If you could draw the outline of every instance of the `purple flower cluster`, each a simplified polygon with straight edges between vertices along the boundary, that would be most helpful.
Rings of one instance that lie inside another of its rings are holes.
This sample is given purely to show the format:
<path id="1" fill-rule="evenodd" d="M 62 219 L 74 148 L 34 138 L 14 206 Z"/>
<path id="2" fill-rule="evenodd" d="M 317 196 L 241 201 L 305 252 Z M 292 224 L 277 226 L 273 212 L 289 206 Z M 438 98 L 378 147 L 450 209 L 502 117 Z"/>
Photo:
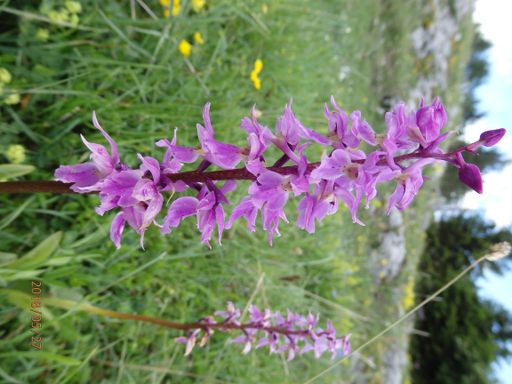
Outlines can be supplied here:
<path id="1" fill-rule="evenodd" d="M 325 104 L 324 113 L 327 123 L 327 133 L 323 135 L 304 126 L 292 112 L 291 102 L 286 105 L 283 114 L 277 119 L 275 132 L 258 123 L 255 108 L 248 117 L 242 118 L 240 127 L 247 133 L 247 144 L 244 148 L 216 140 L 210 117 L 210 103 L 203 108 L 203 124 L 197 124 L 198 148 L 177 145 L 176 129 L 171 141 L 164 139 L 157 142 L 157 146 L 166 149 L 162 161 L 139 154 L 140 166 L 135 170 L 120 162 L 116 142 L 101 128 L 93 112 L 93 123 L 109 143 L 110 152 L 102 145 L 88 142 L 82 135 L 83 142 L 91 152 L 91 162 L 76 165 L 60 166 L 54 174 L 59 181 L 72 184 L 69 188 L 78 193 L 98 192 L 101 203 L 96 212 L 101 215 L 110 210 L 117 209 L 111 228 L 111 240 L 120 248 L 122 233 L 126 223 L 140 235 L 142 246 L 145 231 L 153 223 L 160 227 L 163 234 L 168 233 L 187 217 L 195 217 L 202 241 L 209 246 L 212 235 L 216 228 L 219 244 L 224 230 L 230 228 L 237 219 L 244 218 L 250 231 L 255 231 L 258 213 L 270 244 L 275 234 L 279 236 L 279 222 L 288 222 L 284 208 L 291 195 L 299 199 L 297 225 L 311 234 L 315 229 L 315 225 L 328 215 L 334 214 L 341 202 L 349 208 L 353 222 L 364 225 L 357 215 L 359 206 L 363 204 L 367 207 L 377 194 L 377 186 L 382 183 L 395 183 L 395 189 L 388 200 L 388 215 L 393 208 L 403 210 L 409 206 L 425 180 L 422 173 L 425 166 L 437 161 L 445 161 L 458 168 L 460 181 L 482 194 L 482 180 L 478 166 L 465 162 L 463 152 L 474 153 L 479 146 L 493 146 L 506 134 L 504 128 L 483 132 L 479 140 L 448 153 L 438 147 L 449 134 L 441 132 L 447 120 L 446 112 L 438 98 L 428 105 L 421 101 L 418 110 L 408 111 L 402 102 L 385 115 L 385 133 L 376 133 L 358 110 L 348 114 L 331 98 L 332 110 Z M 247 193 L 227 218 L 224 206 L 231 204 L 226 196 L 236 188 L 239 180 L 251 180 Z M 320 162 L 309 162 L 307 155 L 308 146 L 316 144 L 324 147 L 324 155 Z M 156 219 L 168 198 L 187 190 L 195 194 L 178 197 L 172 201 L 160 225 Z M 267 161 L 270 148 L 277 149 L 281 155 L 273 165 Z M 182 172 L 182 166 L 199 161 L 195 171 Z M 209 166 L 216 166 L 221 170 L 207 171 Z M 242 162 L 243 167 L 236 168 Z"/>
<path id="2" fill-rule="evenodd" d="M 244 345 L 243 354 L 247 354 L 250 350 L 265 347 L 269 348 L 270 353 L 287 353 L 288 360 L 292 360 L 297 355 L 312 351 L 317 359 L 325 352 L 331 353 L 332 358 L 345 356 L 350 353 L 350 346 L 349 335 L 338 337 L 332 323 L 327 321 L 325 330 L 317 326 L 320 317 L 310 314 L 304 316 L 288 311 L 285 315 L 277 311 L 273 312 L 268 309 L 262 311 L 252 304 L 249 308 L 249 320 L 245 323 L 240 323 L 241 311 L 235 307 L 233 303 L 228 302 L 226 311 L 215 311 L 214 316 L 209 316 L 196 323 L 186 325 L 190 328 L 186 336 L 177 338 L 176 341 L 185 344 L 185 355 L 190 354 L 196 345 L 201 347 L 205 345 L 215 330 L 226 332 L 239 331 L 241 335 L 232 339 L 230 343 L 239 343 Z"/>

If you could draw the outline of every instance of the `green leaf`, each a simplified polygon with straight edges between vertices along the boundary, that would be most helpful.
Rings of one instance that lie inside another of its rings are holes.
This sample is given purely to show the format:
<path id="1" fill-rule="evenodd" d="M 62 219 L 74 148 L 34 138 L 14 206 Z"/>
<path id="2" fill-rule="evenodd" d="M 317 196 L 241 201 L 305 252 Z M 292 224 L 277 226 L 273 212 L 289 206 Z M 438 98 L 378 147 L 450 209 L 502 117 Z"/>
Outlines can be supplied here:
<path id="1" fill-rule="evenodd" d="M 55 361 L 67 365 L 78 365 L 82 362 L 74 358 L 47 352 L 43 351 L 15 351 L 11 352 L 0 353 L 0 358 L 7 357 L 26 357 L 32 359 L 38 359 Z"/>
<path id="2" fill-rule="evenodd" d="M 12 222 L 24 211 L 27 206 L 33 202 L 36 197 L 37 196 L 33 195 L 11 213 L 5 217 L 0 222 L 0 230 L 4 229 L 6 227 Z"/>
<path id="3" fill-rule="evenodd" d="M 43 269 L 39 270 L 25 270 L 21 271 L 14 269 L 15 270 L 9 269 L 0 269 L 0 274 L 6 281 L 23 280 L 33 279 L 34 278 L 41 274 L 44 270 Z"/>
<path id="4" fill-rule="evenodd" d="M 21 309 L 26 311 L 30 311 L 31 307 L 31 302 L 32 296 L 24 292 L 16 290 L 4 288 L 0 288 L 0 293 L 6 296 L 7 301 L 15 305 Z M 40 309 L 43 314 L 43 317 L 51 321 L 54 317 L 53 313 L 47 308 L 45 306 L 44 302 L 45 298 L 43 298 L 42 305 Z M 52 324 L 55 326 L 57 324 Z"/>
<path id="5" fill-rule="evenodd" d="M 13 253 L 0 252 L 0 266 L 2 266 L 10 263 L 16 260 L 17 259 L 17 255 Z"/>
<path id="6" fill-rule="evenodd" d="M 55 251 L 59 244 L 62 238 L 62 232 L 60 231 L 55 233 L 43 241 L 38 245 L 26 254 L 19 259 L 9 264 L 9 268 L 24 269 L 33 268 L 43 264 L 51 255 Z"/>
<path id="7" fill-rule="evenodd" d="M 17 164 L 0 164 L 0 180 L 8 179 L 18 177 L 29 173 L 35 170 L 35 167 L 31 165 Z"/>

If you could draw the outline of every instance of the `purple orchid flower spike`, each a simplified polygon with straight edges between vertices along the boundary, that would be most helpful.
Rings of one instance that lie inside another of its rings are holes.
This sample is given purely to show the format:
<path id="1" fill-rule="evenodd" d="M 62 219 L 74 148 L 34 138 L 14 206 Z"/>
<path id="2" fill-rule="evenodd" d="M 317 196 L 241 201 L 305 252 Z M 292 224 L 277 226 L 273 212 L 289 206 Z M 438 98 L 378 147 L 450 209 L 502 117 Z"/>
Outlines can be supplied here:
<path id="1" fill-rule="evenodd" d="M 242 159 L 242 154 L 241 149 L 233 145 L 220 142 L 214 139 L 214 131 L 211 123 L 209 111 L 210 111 L 210 103 L 207 103 L 203 110 L 203 114 L 204 126 L 197 124 L 197 131 L 202 151 L 201 155 L 209 162 L 225 169 L 233 169 Z"/>
<path id="2" fill-rule="evenodd" d="M 59 167 L 54 173 L 58 180 L 71 184 L 71 189 L 79 193 L 98 192 L 101 201 L 95 212 L 101 215 L 114 209 L 118 210 L 112 222 L 110 236 L 116 247 L 120 247 L 124 227 L 128 223 L 140 236 L 142 245 L 146 229 L 152 224 L 159 226 L 157 218 L 163 206 L 164 196 L 169 191 L 169 201 L 175 194 L 188 190 L 195 191 L 195 196 L 177 196 L 170 206 L 161 226 L 161 232 L 167 234 L 187 217 L 195 216 L 202 242 L 209 247 L 212 235 L 216 229 L 220 243 L 224 229 L 230 228 L 237 219 L 244 218 L 250 231 L 255 231 L 257 215 L 261 213 L 262 224 L 271 245 L 275 234 L 279 236 L 279 221 L 288 222 L 284 209 L 290 196 L 299 197 L 297 225 L 311 234 L 325 217 L 336 212 L 340 201 L 349 208 L 353 223 L 364 225 L 358 218 L 359 205 L 365 198 L 366 208 L 377 195 L 377 185 L 395 180 L 397 186 L 388 201 L 388 215 L 395 206 L 400 211 L 409 206 L 423 184 L 422 167 L 437 161 L 444 161 L 458 169 L 460 181 L 482 194 L 482 179 L 478 166 L 464 162 L 464 152 L 475 153 L 480 146 L 493 146 L 506 134 L 503 128 L 483 132 L 478 140 L 446 153 L 440 146 L 450 132 L 440 132 L 446 123 L 446 112 L 438 97 L 428 106 L 421 101 L 418 110 L 407 112 L 405 104 L 399 103 L 385 115 L 386 131 L 381 134 L 375 132 L 358 110 L 347 115 L 331 96 L 332 110 L 325 104 L 324 115 L 327 120 L 328 136 L 324 136 L 304 126 L 293 113 L 290 101 L 277 121 L 275 134 L 257 121 L 255 108 L 239 124 L 247 134 L 247 148 L 242 148 L 215 140 L 209 112 L 210 104 L 206 104 L 203 110 L 204 125 L 197 124 L 200 147 L 177 146 L 177 129 L 171 141 L 164 138 L 155 144 L 165 149 L 162 162 L 152 157 L 139 155 L 140 165 L 137 170 L 120 163 L 116 142 L 102 129 L 93 113 L 93 123 L 110 145 L 110 153 L 103 145 L 91 143 L 82 137 L 84 143 L 91 152 L 91 161 L 83 164 Z M 279 344 L 279 335 L 271 331 L 263 342 L 256 343 L 250 331 L 241 338 L 248 349 L 268 344 L 272 352 L 286 352 L 292 357 L 297 353 L 299 338 L 290 334 L 288 345 Z M 332 351 L 334 343 L 342 348 L 347 343 L 323 333 L 313 336 L 301 346 L 302 350 Z M 243 180 L 251 180 L 247 193 L 234 208 L 226 223 L 224 206 L 229 203 L 225 195 Z M 310 162 L 309 146 L 315 143 L 331 149 L 319 162 Z M 272 163 L 268 164 L 271 147 L 284 153 Z M 183 165 L 192 163 L 201 160 L 195 170 L 182 171 Z M 291 322 L 275 314 L 274 320 L 287 328 Z M 365 152 L 359 145 L 363 143 L 377 148 Z M 209 165 L 215 165 L 223 169 L 207 171 Z M 297 325 L 304 320 L 296 318 L 293 323 Z M 242 160 L 244 166 L 235 168 Z"/>
<path id="3" fill-rule="evenodd" d="M 111 153 L 109 154 L 106 148 L 102 145 L 94 143 L 88 142 L 83 135 L 80 135 L 83 142 L 91 152 L 90 158 L 93 162 L 67 166 L 60 166 L 55 172 L 55 178 L 60 181 L 74 184 L 69 188 L 76 192 L 85 193 L 100 190 L 99 183 L 111 174 L 115 170 L 120 167 L 118 149 L 116 143 L 98 123 L 95 112 L 93 112 L 92 117 L 93 124 L 101 133 L 110 144 Z"/>
<path id="4" fill-rule="evenodd" d="M 285 317 L 278 311 L 274 312 L 268 309 L 261 310 L 252 304 L 249 309 L 250 318 L 248 322 L 241 322 L 241 312 L 232 302 L 228 302 L 226 310 L 215 311 L 214 316 L 208 316 L 195 323 L 186 323 L 186 336 L 176 338 L 177 342 L 185 344 L 185 355 L 190 354 L 196 345 L 203 347 L 213 334 L 215 329 L 227 333 L 236 332 L 240 334 L 232 338 L 228 341 L 233 344 L 244 344 L 242 354 L 248 354 L 251 350 L 267 347 L 271 354 L 277 353 L 282 355 L 287 354 L 288 361 L 294 359 L 297 355 L 313 350 L 317 359 L 325 352 L 330 352 L 332 357 L 343 357 L 350 353 L 349 335 L 338 337 L 332 323 L 327 320 L 327 328 L 323 329 L 317 326 L 319 316 L 311 314 L 303 316 L 288 310 Z"/>

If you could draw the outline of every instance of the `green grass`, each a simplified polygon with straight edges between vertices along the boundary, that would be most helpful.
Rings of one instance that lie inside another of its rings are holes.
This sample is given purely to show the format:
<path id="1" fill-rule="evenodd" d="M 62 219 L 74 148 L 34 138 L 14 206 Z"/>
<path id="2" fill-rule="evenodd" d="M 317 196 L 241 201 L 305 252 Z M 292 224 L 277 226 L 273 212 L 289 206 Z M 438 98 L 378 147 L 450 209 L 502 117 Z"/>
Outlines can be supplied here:
<path id="1" fill-rule="evenodd" d="M 267 1 L 268 13 L 262 12 L 263 1 L 218 1 L 197 15 L 184 0 L 179 17 L 164 19 L 158 2 L 146 2 L 157 17 L 153 18 L 135 0 L 133 11 L 127 2 L 84 2 L 78 30 L 46 22 L 37 8 L 0 1 L 0 19 L 6 21 L 0 35 L 0 65 L 14 74 L 10 88 L 22 94 L 24 105 L 0 106 L 1 147 L 22 143 L 27 149 L 27 162 L 38 169 L 27 177 L 48 180 L 58 164 L 72 164 L 87 159 L 79 132 L 93 142 L 101 139 L 90 123 L 91 112 L 95 109 L 104 128 L 118 141 L 123 159 L 133 166 L 137 152 L 160 157 L 163 153 L 152 144 L 158 139 L 171 136 L 177 126 L 179 144 L 196 145 L 195 124 L 201 121 L 201 108 L 206 101 L 212 101 L 212 121 L 220 140 L 242 145 L 244 138 L 238 122 L 255 103 L 262 112 L 261 121 L 272 127 L 287 100 L 293 96 L 295 113 L 308 126 L 325 131 L 322 107 L 332 93 L 346 110 L 359 108 L 376 129 L 383 129 L 383 119 L 377 107 L 385 94 L 405 98 L 417 75 L 408 36 L 420 24 L 420 2 L 377 1 Z M 330 317 L 341 332 L 351 332 L 354 347 L 362 343 L 397 316 L 404 278 L 384 284 L 382 295 L 376 296 L 369 257 L 386 216 L 383 206 L 361 213 L 367 227 L 353 225 L 346 209 L 325 220 L 314 235 L 308 235 L 291 225 L 282 226 L 282 236 L 269 247 L 261 230 L 251 235 L 241 223 L 226 233 L 222 246 L 213 245 L 212 251 L 199 244 L 199 235 L 190 221 L 165 238 L 154 228 L 146 233 L 146 251 L 139 249 L 137 235 L 125 230 L 122 249 L 116 250 L 107 238 L 111 214 L 99 218 L 92 209 L 99 203 L 96 196 L 36 196 L 1 196 L 0 216 L 7 224 L 0 232 L 0 251 L 21 255 L 56 231 L 64 231 L 63 240 L 50 258 L 36 266 L 47 293 L 60 298 L 86 301 L 103 308 L 189 322 L 213 312 L 230 300 L 243 308 L 251 302 L 278 310 L 321 313 L 324 320 Z M 331 364 L 327 358 L 317 360 L 306 356 L 290 363 L 260 350 L 243 357 L 239 346 L 225 345 L 226 336 L 217 333 L 207 346 L 184 358 L 183 347 L 172 340 L 180 334 L 151 325 L 102 318 L 48 307 L 43 323 L 44 352 L 30 349 L 30 315 L 25 301 L 2 295 L 0 311 L 2 366 L 0 376 L 8 382 L 12 376 L 21 382 L 103 382 L 107 383 L 180 382 L 297 383 L 315 375 Z M 428 190 L 406 217 L 412 270 L 421 246 L 418 216 L 427 209 Z M 199 30 L 206 43 L 195 47 L 187 60 L 177 50 L 180 39 L 189 38 Z M 350 380 L 354 372 L 348 362 L 322 377 L 321 382 Z M 248 78 L 255 59 L 263 59 L 262 89 L 256 92 Z M 30 278 L 11 278 L 3 284 L 11 290 L 29 291 Z M 385 339 L 362 354 L 378 361 Z M 35 38 L 37 28 L 48 28 L 49 40 L 43 43 Z M 364 374 L 378 381 L 379 369 L 368 368 Z M 351 68 L 344 80 L 339 79 L 340 67 Z M 294 218 L 293 204 L 289 204 L 289 218 Z"/>

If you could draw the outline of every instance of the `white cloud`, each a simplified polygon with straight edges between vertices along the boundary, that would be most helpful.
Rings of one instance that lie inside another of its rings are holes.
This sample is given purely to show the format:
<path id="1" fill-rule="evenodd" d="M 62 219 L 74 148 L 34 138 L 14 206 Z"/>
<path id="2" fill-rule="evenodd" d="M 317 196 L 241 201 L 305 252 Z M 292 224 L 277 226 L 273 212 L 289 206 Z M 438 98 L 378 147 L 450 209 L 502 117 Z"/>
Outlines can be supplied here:
<path id="1" fill-rule="evenodd" d="M 512 36 L 512 24 L 509 17 L 512 13 L 512 2 L 507 0 L 479 0 L 476 4 L 474 15 L 474 20 L 481 25 L 480 29 L 485 38 L 491 41 L 493 45 L 490 54 L 490 58 L 493 65 L 493 71 L 499 76 L 503 76 L 505 81 L 511 81 L 510 77 L 512 74 L 512 52 L 510 40 L 510 36 Z"/>

